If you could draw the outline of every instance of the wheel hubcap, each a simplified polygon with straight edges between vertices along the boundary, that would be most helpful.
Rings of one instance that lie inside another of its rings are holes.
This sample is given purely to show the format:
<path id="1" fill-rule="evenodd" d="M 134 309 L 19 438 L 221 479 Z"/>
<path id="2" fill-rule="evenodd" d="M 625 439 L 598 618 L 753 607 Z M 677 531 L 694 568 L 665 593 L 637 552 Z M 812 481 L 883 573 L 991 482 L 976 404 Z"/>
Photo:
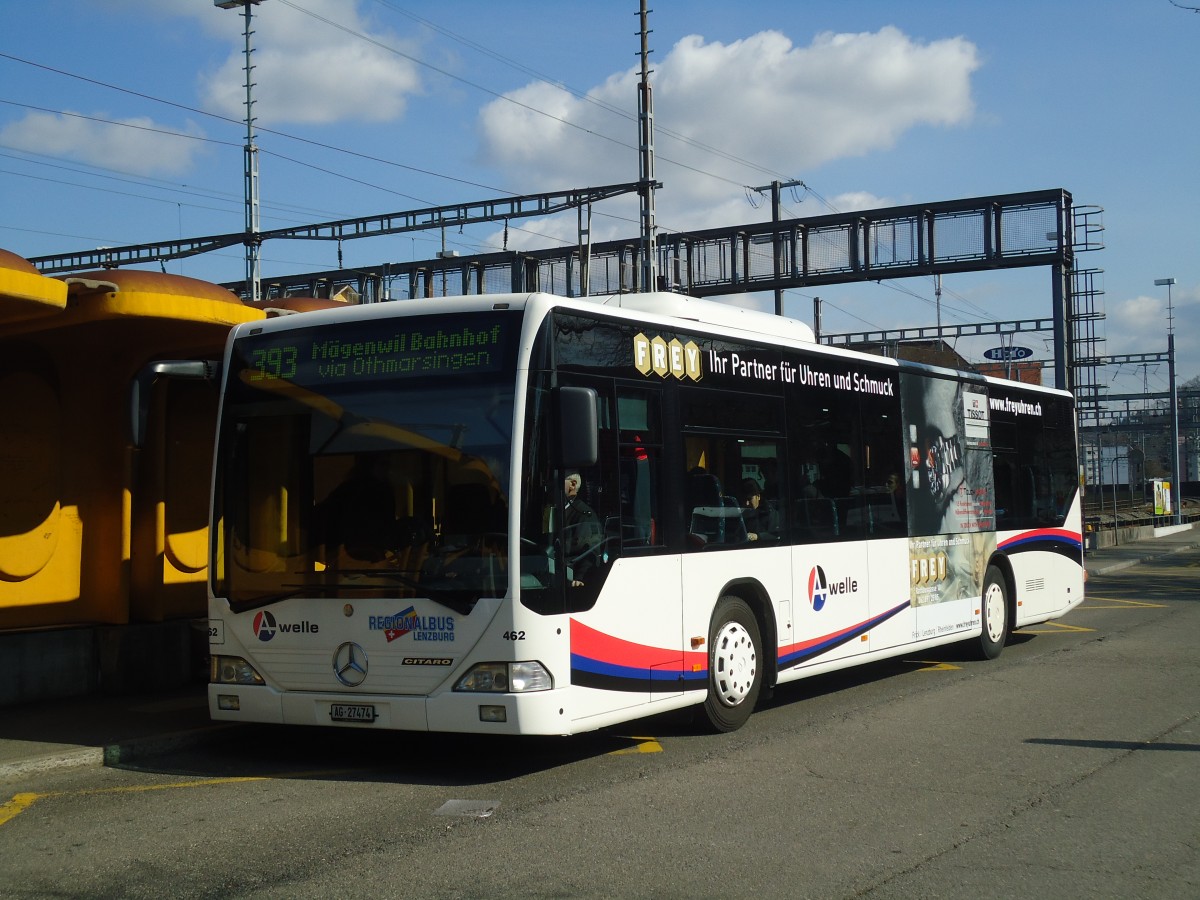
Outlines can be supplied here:
<path id="1" fill-rule="evenodd" d="M 713 658 L 713 681 L 718 698 L 725 706 L 734 707 L 743 702 L 749 694 L 754 683 L 757 669 L 757 659 L 753 641 L 749 633 L 739 622 L 726 622 L 717 633 Z"/>
<path id="2" fill-rule="evenodd" d="M 1005 605 L 1003 592 L 999 585 L 993 583 L 988 585 L 984 600 L 986 612 L 986 627 L 989 639 L 993 642 L 999 641 L 1002 637 L 1004 632 L 1005 612 Z"/>

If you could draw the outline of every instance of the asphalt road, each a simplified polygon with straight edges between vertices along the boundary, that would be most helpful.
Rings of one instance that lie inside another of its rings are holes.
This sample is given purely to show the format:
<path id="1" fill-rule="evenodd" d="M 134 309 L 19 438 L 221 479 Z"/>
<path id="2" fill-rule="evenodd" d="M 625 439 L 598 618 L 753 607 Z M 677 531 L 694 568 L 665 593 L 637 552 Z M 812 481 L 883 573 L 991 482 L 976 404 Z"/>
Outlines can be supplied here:
<path id="1" fill-rule="evenodd" d="M 1090 580 L 1086 603 L 1064 620 L 1019 633 L 996 662 L 979 662 L 945 648 L 926 658 L 887 663 L 782 687 L 739 733 L 705 736 L 679 715 L 570 739 L 493 739 L 252 727 L 228 729 L 217 743 L 143 761 L 139 768 L 76 768 L 28 774 L 0 785 L 0 897 L 688 897 L 935 897 L 1200 898 L 1200 551 L 1194 550 Z"/>

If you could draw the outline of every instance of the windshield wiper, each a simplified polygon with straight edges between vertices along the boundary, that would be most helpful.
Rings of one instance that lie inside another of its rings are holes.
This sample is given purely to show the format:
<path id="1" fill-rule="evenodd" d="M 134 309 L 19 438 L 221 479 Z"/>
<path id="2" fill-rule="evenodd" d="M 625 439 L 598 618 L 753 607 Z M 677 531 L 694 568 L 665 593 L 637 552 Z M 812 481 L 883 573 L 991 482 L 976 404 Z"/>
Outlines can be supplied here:
<path id="1" fill-rule="evenodd" d="M 244 600 L 228 600 L 232 612 L 242 612 L 274 604 L 280 601 L 293 598 L 314 587 L 310 585 L 296 585 L 285 591 L 270 594 L 262 595 Z"/>
<path id="2" fill-rule="evenodd" d="M 479 598 L 488 594 L 481 585 L 473 584 L 471 579 L 463 578 L 460 582 L 454 578 L 426 576 L 424 580 L 419 581 L 394 571 L 384 570 L 343 570 L 343 573 L 359 574 L 398 582 L 415 591 L 418 597 L 423 597 L 465 614 L 469 612 Z M 341 582 L 337 589 L 362 590 L 379 589 L 379 585 Z"/>
<path id="3" fill-rule="evenodd" d="M 344 575 L 380 578 L 397 582 L 418 590 L 421 586 L 417 580 L 402 574 L 398 571 L 389 569 L 347 569 L 343 568 L 338 571 Z M 352 589 L 366 589 L 377 588 L 377 585 L 371 585 L 340 582 L 335 586 L 339 589 L 347 588 Z"/>
<path id="4" fill-rule="evenodd" d="M 462 584 L 455 584 L 456 578 L 441 578 L 434 582 L 427 580 L 421 582 L 395 571 L 372 569 L 342 569 L 342 574 L 360 577 L 369 577 L 399 583 L 415 591 L 419 595 L 466 615 L 480 597 L 490 593 L 478 585 L 469 584 L 470 579 L 464 579 Z M 379 584 L 370 584 L 351 581 L 341 581 L 335 584 L 305 585 L 292 585 L 289 590 L 261 595 L 243 600 L 228 600 L 232 612 L 239 613 L 267 606 L 311 592 L 311 596 L 327 599 L 337 599 L 338 592 L 356 591 L 387 590 Z"/>

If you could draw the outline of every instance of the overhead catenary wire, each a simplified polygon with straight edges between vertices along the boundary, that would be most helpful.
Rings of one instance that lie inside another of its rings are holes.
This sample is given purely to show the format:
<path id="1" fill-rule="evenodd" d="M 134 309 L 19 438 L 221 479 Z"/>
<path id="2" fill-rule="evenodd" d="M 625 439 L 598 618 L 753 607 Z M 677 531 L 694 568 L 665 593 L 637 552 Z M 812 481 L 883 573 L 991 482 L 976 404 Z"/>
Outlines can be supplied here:
<path id="1" fill-rule="evenodd" d="M 555 86 L 584 102 L 602 109 L 633 122 L 637 116 L 627 110 L 604 101 L 588 92 L 573 87 L 555 78 L 474 41 L 432 21 L 416 15 L 387 0 L 373 0 L 377 3 L 448 38 L 542 82 Z M 765 174 L 787 180 L 785 176 L 768 167 L 728 152 L 656 123 L 656 135 L 664 135 L 692 147 Z M 280 0 L 300 12 L 306 10 L 287 0 Z"/>
<path id="2" fill-rule="evenodd" d="M 339 153 L 343 153 L 374 162 L 501 193 L 512 193 L 506 189 L 456 177 L 291 134 L 277 129 L 258 126 L 258 131 Z M 155 96 L 5 53 L 0 52 L 0 57 L 46 70 L 54 73 L 221 121 L 225 123 L 240 126 L 241 122 L 226 116 Z M 88 116 L 63 110 L 47 109 L 0 98 L 0 102 L 48 113 L 84 119 L 118 127 L 125 127 L 177 136 L 230 147 L 243 148 L 240 143 L 165 129 L 158 129 L 98 116 Z M 391 189 L 271 150 L 260 148 L 260 152 L 325 174 L 432 206 L 434 201 Z M 608 214 L 611 218 L 633 222 L 632 218 Z M 481 87 L 480 89 L 497 96 L 496 92 Z M 335 23 L 329 23 L 343 30 L 349 30 Z M 323 21 L 329 21 L 322 17 L 312 14 Z M 378 43 L 366 36 L 362 38 Z M 527 229 L 516 229 L 535 233 Z"/>
<path id="3" fill-rule="evenodd" d="M 255 131 L 296 141 L 303 144 L 401 169 L 499 193 L 514 193 L 502 188 L 429 170 L 282 131 L 258 125 Z M 0 57 L 109 89 L 241 127 L 244 123 L 226 116 L 155 96 L 5 53 L 0 51 Z M 163 129 L 159 129 L 98 117 L 34 106 L 0 97 L 1 103 L 118 126 L 134 128 L 243 149 L 243 144 Z"/>
<path id="4" fill-rule="evenodd" d="M 628 147 L 634 146 L 530 106 L 418 59 L 384 43 L 286 0 L 279 0 L 284 4 L 342 31 L 439 73 L 491 95 L 595 136 Z M 83 75 L 0 51 L 0 57 L 107 89 L 117 91 L 240 127 L 242 122 L 226 116 Z M 362 159 L 464 184 L 472 185 L 501 193 L 511 193 L 503 189 L 378 157 L 287 133 L 279 130 L 259 126 L 259 132 L 278 136 L 339 153 L 345 153 Z M 42 108 L 37 108 L 44 112 L 72 116 L 120 127 L 136 127 L 232 147 L 241 146 L 235 143 L 182 132 L 150 128 L 98 117 Z M 398 191 L 392 191 L 377 184 L 367 183 L 327 168 L 297 160 L 260 147 L 260 151 L 265 155 L 278 155 L 297 165 L 308 166 L 317 171 L 367 186 L 432 204 Z M 738 184 L 733 180 L 672 160 L 664 160 L 702 175 L 717 178 L 730 184 Z M 692 141 L 693 146 L 702 147 L 710 152 L 721 153 L 714 148 Z M 631 221 L 628 217 L 599 213 L 615 220 Z M 606 104 L 600 104 L 628 118 L 628 113 Z M 753 165 L 748 161 L 725 154 L 729 159 L 748 165 Z M 1 101 L 25 106 L 14 101 Z M 665 227 L 668 232 L 679 230 Z"/>
<path id="5" fill-rule="evenodd" d="M 279 0 L 280 3 L 342 32 L 479 91 L 593 136 L 629 149 L 637 149 L 634 144 L 599 132 L 523 103 L 503 93 L 493 90 L 412 55 L 288 0 Z M 0 57 L 99 86 L 241 127 L 243 122 L 223 115 L 121 86 L 1 51 Z M 279 130 L 258 126 L 257 131 L 283 137 L 326 149 L 452 181 L 471 185 L 503 193 L 513 193 L 505 189 L 468 181 L 447 174 L 425 170 L 305 138 Z M 768 174 L 779 174 L 768 168 L 667 129 L 658 129 L 663 133 L 703 151 Z M 571 89 L 548 77 L 513 62 L 501 54 L 489 51 L 488 55 L 553 84 L 558 85 L 571 94 L 628 119 L 636 118 L 626 111 L 590 97 L 586 93 Z M 745 186 L 741 182 L 658 154 L 658 159 L 689 171 L 739 187 Z M 447 29 L 437 28 L 440 32 L 483 52 L 480 45 L 462 39 Z M 112 124 L 125 124 L 109 120 L 97 119 Z M 422 24 L 429 26 L 434 24 L 422 19 Z"/>
<path id="6" fill-rule="evenodd" d="M 375 38 L 341 24 L 288 0 L 278 0 L 285 5 L 341 31 L 475 89 L 604 140 L 633 149 L 632 144 L 584 127 L 569 120 L 521 103 L 513 98 L 412 56 Z M 170 100 L 63 69 L 19 57 L 13 54 L 0 52 L 0 57 L 104 88 L 114 90 L 239 127 L 244 123 L 238 120 L 189 105 Z M 306 145 L 400 169 L 508 194 L 505 189 L 406 164 L 296 135 L 277 129 L 259 127 L 258 132 L 300 142 Z M 526 72 L 532 76 L 558 85 L 575 96 L 627 119 L 634 118 L 631 113 L 566 86 L 534 70 L 464 38 L 434 23 L 408 15 L 441 33 L 497 60 Z M 729 161 L 775 175 L 770 168 L 666 129 L 660 131 L 695 148 Z M 261 147 L 262 154 L 277 156 L 297 165 L 305 166 L 333 177 L 341 178 L 372 188 L 429 203 L 411 195 L 347 176 L 342 173 Z M 741 183 L 733 179 L 659 155 L 660 160 L 729 184 L 744 187 Z M 170 130 L 169 134 L 198 139 L 233 147 L 240 144 Z M 597 215 L 615 220 L 633 222 L 631 218 L 600 210 Z M 808 185 L 804 185 L 806 191 L 823 203 L 830 204 Z M 129 124 L 93 117 L 84 117 L 124 127 Z M 680 229 L 659 224 L 665 232 L 676 232 Z M 402 14 L 409 15 L 390 4 L 384 5 Z M 539 234 L 529 229 L 522 229 L 531 234 Z"/>
<path id="7" fill-rule="evenodd" d="M 200 189 L 196 187 L 148 177 L 130 177 L 113 169 L 87 164 L 74 165 L 27 158 L 41 155 L 18 150 L 22 155 L 0 152 L 2 158 L 100 179 L 141 186 L 156 190 L 162 190 L 178 195 L 208 198 L 220 202 L 235 203 L 240 206 L 244 203 L 243 198 L 230 193 L 213 189 Z M 346 217 L 347 214 L 277 202 L 263 205 L 281 211 L 295 214 L 318 215 L 329 218 Z M 5 173 L 19 177 L 39 178 L 38 176 L 11 170 L 0 170 Z M 93 186 L 79 185 L 93 189 L 104 190 Z M 213 207 L 198 207 L 208 209 Z"/>

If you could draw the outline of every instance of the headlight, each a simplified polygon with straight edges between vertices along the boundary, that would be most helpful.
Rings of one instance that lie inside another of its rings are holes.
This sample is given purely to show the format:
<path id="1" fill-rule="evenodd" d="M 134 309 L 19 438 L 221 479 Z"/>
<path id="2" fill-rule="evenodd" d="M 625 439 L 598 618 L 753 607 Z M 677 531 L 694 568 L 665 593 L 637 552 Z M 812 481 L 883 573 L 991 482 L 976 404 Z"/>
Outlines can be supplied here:
<path id="1" fill-rule="evenodd" d="M 247 661 L 239 657 L 219 656 L 212 656 L 210 667 L 210 683 L 218 684 L 264 685 L 264 679 Z"/>
<path id="2" fill-rule="evenodd" d="M 541 663 L 536 661 L 507 662 L 495 662 L 479 663 L 472 667 L 456 684 L 454 690 L 464 692 L 482 692 L 511 693 L 550 690 L 553 686 L 552 677 Z"/>

